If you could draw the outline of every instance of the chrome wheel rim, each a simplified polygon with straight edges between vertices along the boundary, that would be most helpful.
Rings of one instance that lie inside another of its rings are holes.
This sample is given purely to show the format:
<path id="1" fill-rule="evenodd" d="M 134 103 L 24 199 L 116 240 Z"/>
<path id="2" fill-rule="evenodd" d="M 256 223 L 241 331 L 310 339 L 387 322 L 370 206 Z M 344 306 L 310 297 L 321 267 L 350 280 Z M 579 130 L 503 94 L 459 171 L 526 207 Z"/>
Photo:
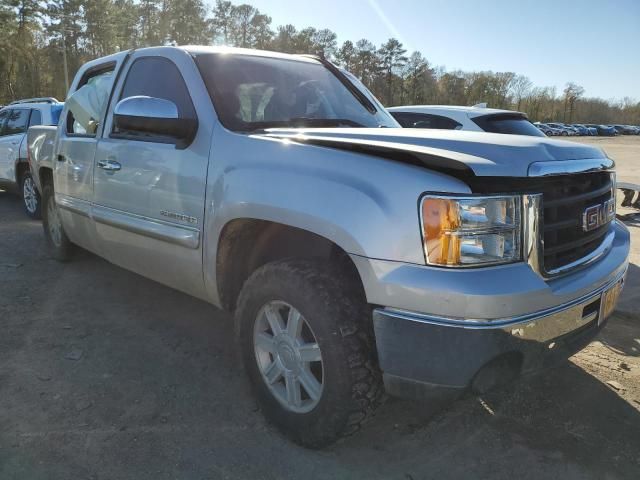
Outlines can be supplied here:
<path id="1" fill-rule="evenodd" d="M 308 323 L 297 309 L 285 302 L 279 301 L 271 301 L 264 305 L 258 313 L 254 326 L 253 336 L 255 357 L 264 382 L 277 401 L 287 410 L 296 413 L 306 413 L 316 407 L 322 395 L 324 384 L 324 368 L 320 348 L 315 335 Z"/>
<path id="2" fill-rule="evenodd" d="M 29 213 L 33 213 L 37 210 L 38 202 L 36 190 L 35 185 L 31 177 L 27 177 L 23 183 L 23 197 L 26 208 Z"/>
<path id="3" fill-rule="evenodd" d="M 58 210 L 54 200 L 52 198 L 47 204 L 47 221 L 50 238 L 56 247 L 61 247 L 62 231 L 62 227 L 60 219 L 58 214 Z"/>

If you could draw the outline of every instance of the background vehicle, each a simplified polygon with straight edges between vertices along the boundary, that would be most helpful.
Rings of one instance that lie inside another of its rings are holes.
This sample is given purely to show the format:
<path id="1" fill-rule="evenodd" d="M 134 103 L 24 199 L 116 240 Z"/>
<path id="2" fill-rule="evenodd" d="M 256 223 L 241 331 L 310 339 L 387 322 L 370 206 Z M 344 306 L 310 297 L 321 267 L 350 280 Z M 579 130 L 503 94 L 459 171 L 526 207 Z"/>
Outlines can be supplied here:
<path id="1" fill-rule="evenodd" d="M 561 131 L 557 129 L 551 127 L 546 124 L 538 122 L 534 123 L 534 127 L 535 126 L 548 136 L 557 136 L 561 135 Z"/>
<path id="2" fill-rule="evenodd" d="M 577 131 L 575 129 L 568 127 L 565 125 L 561 123 L 555 123 L 549 122 L 546 124 L 550 127 L 557 129 L 560 133 L 561 136 L 573 136 L 577 135 Z"/>
<path id="3" fill-rule="evenodd" d="M 623 125 L 617 124 L 611 126 L 615 128 L 619 135 L 633 135 L 637 134 L 636 129 L 633 127 L 627 125 Z"/>
<path id="4" fill-rule="evenodd" d="M 26 213 L 32 218 L 40 218 L 40 195 L 35 186 L 28 164 L 26 134 L 29 126 L 42 125 L 56 125 L 63 107 L 62 103 L 53 98 L 35 98 L 16 101 L 0 110 L 0 187 L 18 193 L 22 196 Z"/>
<path id="5" fill-rule="evenodd" d="M 476 106 L 471 107 L 457 106 L 398 106 L 387 109 L 404 128 L 423 128 L 455 130 L 481 131 L 495 133 L 514 134 L 536 136 L 545 136 L 541 131 L 533 126 L 524 113 L 505 110 L 493 109 Z"/>
<path id="6" fill-rule="evenodd" d="M 43 196 L 43 225 L 48 249 L 57 260 L 69 261 L 77 244 L 123 267 L 233 312 L 240 353 L 263 413 L 285 433 L 304 446 L 319 447 L 355 431 L 377 408 L 384 393 L 415 398 L 455 398 L 471 388 L 483 390 L 576 352 L 602 328 L 616 303 L 627 268 L 629 232 L 615 221 L 613 162 L 598 148 L 533 136 L 402 128 L 332 64 L 323 59 L 223 47 L 157 47 L 125 52 L 91 61 L 77 72 L 58 127 L 31 127 L 28 146 Z"/>
<path id="7" fill-rule="evenodd" d="M 573 125 L 569 125 L 576 130 L 578 134 L 579 135 L 583 136 L 587 136 L 591 134 L 589 130 L 586 126 L 579 124 L 571 124 Z"/>
<path id="8" fill-rule="evenodd" d="M 589 124 L 588 127 L 592 127 L 595 128 L 600 136 L 613 136 L 617 135 L 617 131 L 612 127 L 607 125 Z"/>

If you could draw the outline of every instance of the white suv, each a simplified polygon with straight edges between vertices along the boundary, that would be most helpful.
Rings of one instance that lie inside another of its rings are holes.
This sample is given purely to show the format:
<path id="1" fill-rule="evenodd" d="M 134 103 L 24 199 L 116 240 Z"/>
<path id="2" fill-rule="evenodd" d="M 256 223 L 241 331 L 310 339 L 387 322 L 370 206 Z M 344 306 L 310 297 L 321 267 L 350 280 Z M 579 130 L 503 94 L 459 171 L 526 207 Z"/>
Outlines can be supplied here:
<path id="1" fill-rule="evenodd" d="M 470 107 L 464 106 L 404 106 L 392 107 L 387 109 L 396 120 L 405 128 L 420 128 L 481 131 L 494 133 L 513 134 L 536 136 L 546 136 L 532 124 L 524 113 L 514 111 L 486 108 L 485 103 Z"/>
<path id="2" fill-rule="evenodd" d="M 39 125 L 57 125 L 64 104 L 53 98 L 33 98 L 16 101 L 0 109 L 0 189 L 14 191 L 22 196 L 26 213 L 32 218 L 40 218 L 40 197 L 30 172 L 27 154 L 26 132 L 30 126 Z"/>

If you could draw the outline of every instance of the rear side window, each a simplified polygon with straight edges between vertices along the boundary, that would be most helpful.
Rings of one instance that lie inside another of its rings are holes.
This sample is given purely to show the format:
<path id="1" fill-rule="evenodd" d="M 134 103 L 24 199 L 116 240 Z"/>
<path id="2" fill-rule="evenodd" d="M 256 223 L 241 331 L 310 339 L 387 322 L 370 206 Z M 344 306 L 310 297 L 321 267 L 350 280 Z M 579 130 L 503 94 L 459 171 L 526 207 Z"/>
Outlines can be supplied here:
<path id="1" fill-rule="evenodd" d="M 143 57 L 136 60 L 130 68 L 123 86 L 120 100 L 134 96 L 146 96 L 169 100 L 177 106 L 180 117 L 195 118 L 195 110 L 185 83 L 176 65 L 168 59 L 160 57 Z"/>
<path id="2" fill-rule="evenodd" d="M 66 130 L 68 134 L 94 137 L 105 114 L 107 104 L 113 82 L 115 64 L 106 67 L 90 71 L 86 74 L 81 81 L 80 86 L 66 101 L 68 108 Z"/>
<path id="3" fill-rule="evenodd" d="M 399 122 L 402 127 L 407 128 L 445 129 L 452 130 L 462 127 L 460 123 L 450 118 L 444 116 L 424 113 L 402 112 L 391 112 L 392 116 Z"/>
<path id="4" fill-rule="evenodd" d="M 30 110 L 26 109 L 11 109 L 9 113 L 6 124 L 4 128 L 4 135 L 11 135 L 20 134 L 26 132 L 28 126 Z"/>
<path id="5" fill-rule="evenodd" d="M 59 122 L 60 116 L 63 109 L 63 105 L 53 105 L 51 109 L 51 124 L 56 126 Z"/>
<path id="6" fill-rule="evenodd" d="M 31 112 L 30 122 L 29 120 L 29 126 L 34 126 L 43 124 L 42 123 L 42 116 L 40 111 L 35 109 Z"/>
<path id="7" fill-rule="evenodd" d="M 502 114 L 496 115 L 488 115 L 472 118 L 472 121 L 478 125 L 483 130 L 491 133 L 512 134 L 545 137 L 544 133 L 537 129 L 524 115 Z"/>

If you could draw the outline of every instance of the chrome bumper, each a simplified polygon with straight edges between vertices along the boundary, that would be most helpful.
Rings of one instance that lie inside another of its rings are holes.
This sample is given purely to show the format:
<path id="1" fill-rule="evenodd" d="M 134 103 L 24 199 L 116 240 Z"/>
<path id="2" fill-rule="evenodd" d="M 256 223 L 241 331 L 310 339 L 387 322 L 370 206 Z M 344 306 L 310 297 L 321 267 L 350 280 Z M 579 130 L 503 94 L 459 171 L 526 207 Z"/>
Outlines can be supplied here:
<path id="1" fill-rule="evenodd" d="M 490 370 L 508 363 L 508 375 L 514 375 L 541 370 L 571 356 L 588 344 L 602 327 L 612 310 L 609 293 L 621 290 L 627 270 L 623 270 L 617 277 L 587 294 L 570 302 L 530 314 L 492 320 L 448 318 L 390 308 L 374 309 L 373 318 L 379 362 L 387 390 L 390 394 L 404 397 L 423 398 L 441 394 L 456 395 L 473 385 Z M 499 382 L 499 375 L 492 371 L 489 377 Z"/>

